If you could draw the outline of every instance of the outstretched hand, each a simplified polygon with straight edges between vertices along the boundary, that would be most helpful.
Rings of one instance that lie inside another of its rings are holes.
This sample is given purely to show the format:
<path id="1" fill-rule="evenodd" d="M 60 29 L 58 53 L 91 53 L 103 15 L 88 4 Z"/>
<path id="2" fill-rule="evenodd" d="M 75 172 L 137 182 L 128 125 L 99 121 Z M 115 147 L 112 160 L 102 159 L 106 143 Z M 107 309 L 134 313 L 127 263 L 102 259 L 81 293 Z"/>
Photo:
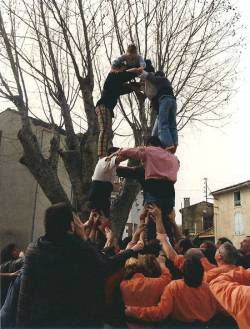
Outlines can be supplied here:
<path id="1" fill-rule="evenodd" d="M 106 160 L 104 161 L 109 161 L 114 157 L 118 156 L 122 149 L 119 149 L 119 150 L 106 157 Z"/>
<path id="2" fill-rule="evenodd" d="M 139 240 L 132 248 L 131 246 L 131 250 L 138 252 L 142 250 L 144 247 L 144 242 L 141 240 Z"/>
<path id="3" fill-rule="evenodd" d="M 74 231 L 75 235 L 76 235 L 82 239 L 86 239 L 86 236 L 85 231 L 86 225 L 83 224 L 79 217 L 80 216 L 74 215 L 73 223 Z"/>

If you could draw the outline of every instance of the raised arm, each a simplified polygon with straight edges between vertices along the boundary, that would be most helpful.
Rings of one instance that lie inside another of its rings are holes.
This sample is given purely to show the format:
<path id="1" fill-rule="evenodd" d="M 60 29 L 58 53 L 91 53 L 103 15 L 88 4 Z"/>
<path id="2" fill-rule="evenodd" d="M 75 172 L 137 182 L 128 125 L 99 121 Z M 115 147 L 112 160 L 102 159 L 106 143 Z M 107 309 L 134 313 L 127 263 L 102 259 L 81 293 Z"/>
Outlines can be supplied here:
<path id="1" fill-rule="evenodd" d="M 144 161 L 145 161 L 146 154 L 145 153 L 145 147 L 138 147 L 134 148 L 124 149 L 119 152 L 119 155 L 124 156 L 122 157 L 129 158 Z"/>
<path id="2" fill-rule="evenodd" d="M 241 321 L 244 317 L 244 313 L 248 315 L 250 304 L 250 298 L 249 300 L 250 292 L 250 287 L 239 283 L 242 279 L 241 273 L 236 270 L 234 270 L 227 273 L 220 275 L 209 284 L 210 289 L 217 300 L 229 314 L 237 319 L 237 316 L 241 315 Z M 241 328 L 249 328 L 249 322 L 248 324 Z"/>
<path id="3" fill-rule="evenodd" d="M 146 321 L 154 321 L 154 322 L 163 320 L 172 312 L 173 308 L 173 297 L 171 293 L 170 285 L 166 287 L 163 293 L 160 301 L 158 305 L 157 306 L 147 307 L 130 307 L 132 306 L 127 307 L 125 312 L 128 317 L 132 317 L 140 319 Z"/>
<path id="4" fill-rule="evenodd" d="M 173 248 L 170 243 L 165 230 L 162 220 L 162 215 L 161 211 L 158 207 L 154 206 L 149 206 L 148 208 L 149 214 L 150 214 L 154 217 L 156 224 L 157 238 L 162 244 L 162 248 L 167 257 L 171 260 L 174 261 L 177 255 L 176 251 Z"/>

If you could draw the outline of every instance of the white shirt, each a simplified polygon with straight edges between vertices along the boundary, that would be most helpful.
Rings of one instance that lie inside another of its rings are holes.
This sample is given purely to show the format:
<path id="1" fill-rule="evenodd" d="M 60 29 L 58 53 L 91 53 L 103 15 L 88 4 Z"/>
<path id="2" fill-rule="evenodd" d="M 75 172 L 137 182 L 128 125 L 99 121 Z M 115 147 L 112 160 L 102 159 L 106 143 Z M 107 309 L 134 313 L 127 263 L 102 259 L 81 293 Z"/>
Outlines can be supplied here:
<path id="1" fill-rule="evenodd" d="M 95 169 L 94 173 L 92 177 L 92 181 L 97 181 L 110 182 L 113 184 L 115 180 L 116 174 L 116 165 L 115 160 L 116 162 L 116 157 L 113 157 L 110 161 L 106 161 L 106 157 L 99 159 L 95 168 Z"/>

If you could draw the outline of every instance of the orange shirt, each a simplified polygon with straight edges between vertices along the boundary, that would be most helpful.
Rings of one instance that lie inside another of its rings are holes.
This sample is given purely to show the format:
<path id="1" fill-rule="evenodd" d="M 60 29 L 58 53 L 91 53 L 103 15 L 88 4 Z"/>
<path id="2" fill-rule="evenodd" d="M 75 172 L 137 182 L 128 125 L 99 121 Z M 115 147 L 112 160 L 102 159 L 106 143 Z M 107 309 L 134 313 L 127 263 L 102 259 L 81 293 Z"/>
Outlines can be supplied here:
<path id="1" fill-rule="evenodd" d="M 163 268 L 161 276 L 158 278 L 154 278 L 146 277 L 140 273 L 136 273 L 130 280 L 126 280 L 122 281 L 120 285 L 123 301 L 126 306 L 148 306 L 157 305 L 164 290 L 166 286 L 172 279 L 170 272 L 167 268 Z"/>
<path id="2" fill-rule="evenodd" d="M 176 255 L 174 259 L 174 263 L 175 267 L 182 271 L 184 265 L 185 259 L 184 255 Z M 210 270 L 217 267 L 215 266 L 217 265 L 212 264 L 208 261 L 206 257 L 201 257 L 201 259 L 200 259 L 205 272 Z"/>
<path id="3" fill-rule="evenodd" d="M 204 276 L 204 280 L 208 283 L 210 282 L 221 274 L 226 273 L 237 268 L 236 265 L 229 264 L 225 264 L 217 267 L 213 268 L 208 271 L 206 271 Z"/>
<path id="4" fill-rule="evenodd" d="M 187 322 L 200 321 L 205 322 L 211 319 L 218 311 L 218 304 L 212 294 L 207 283 L 203 282 L 201 286 L 197 288 L 193 288 L 186 285 L 183 279 L 180 280 L 172 281 L 165 289 L 158 305 L 150 307 L 129 307 L 129 313 L 130 315 L 139 319 L 149 321 L 160 321 L 164 319 L 169 315 L 173 318 L 180 321 Z"/>
<path id="5" fill-rule="evenodd" d="M 236 321 L 240 329 L 245 329 L 250 328 L 250 285 L 250 271 L 240 267 L 227 273 L 222 274 L 212 281 L 211 281 L 209 285 L 212 292 L 218 301 L 223 307 Z"/>

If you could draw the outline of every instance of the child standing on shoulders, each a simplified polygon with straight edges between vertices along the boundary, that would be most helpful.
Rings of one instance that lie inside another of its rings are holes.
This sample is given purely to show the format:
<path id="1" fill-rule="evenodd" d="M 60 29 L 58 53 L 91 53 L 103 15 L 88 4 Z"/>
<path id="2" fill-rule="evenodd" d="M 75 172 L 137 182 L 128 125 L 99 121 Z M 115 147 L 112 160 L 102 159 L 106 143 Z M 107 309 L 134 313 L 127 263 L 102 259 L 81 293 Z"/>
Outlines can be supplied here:
<path id="1" fill-rule="evenodd" d="M 121 66 L 124 66 L 127 71 L 132 70 L 135 68 L 140 68 L 144 69 L 146 67 L 146 63 L 143 58 L 138 52 L 136 45 L 132 44 L 128 46 L 127 51 L 127 52 L 116 59 L 112 62 L 112 70 L 114 71 Z"/>
<path id="2" fill-rule="evenodd" d="M 108 218 L 110 214 L 110 207 L 111 201 L 110 203 L 111 194 L 113 190 L 113 184 L 115 180 L 116 176 L 116 170 L 117 166 L 120 162 L 119 157 L 108 160 L 107 161 L 107 157 L 102 157 L 104 158 L 100 158 L 96 165 L 94 173 L 92 177 L 92 183 L 89 196 L 90 206 L 91 210 L 95 209 L 98 213 L 103 214 Z M 108 156 L 110 156 L 119 150 L 119 149 L 115 147 L 111 147 L 108 151 Z"/>

